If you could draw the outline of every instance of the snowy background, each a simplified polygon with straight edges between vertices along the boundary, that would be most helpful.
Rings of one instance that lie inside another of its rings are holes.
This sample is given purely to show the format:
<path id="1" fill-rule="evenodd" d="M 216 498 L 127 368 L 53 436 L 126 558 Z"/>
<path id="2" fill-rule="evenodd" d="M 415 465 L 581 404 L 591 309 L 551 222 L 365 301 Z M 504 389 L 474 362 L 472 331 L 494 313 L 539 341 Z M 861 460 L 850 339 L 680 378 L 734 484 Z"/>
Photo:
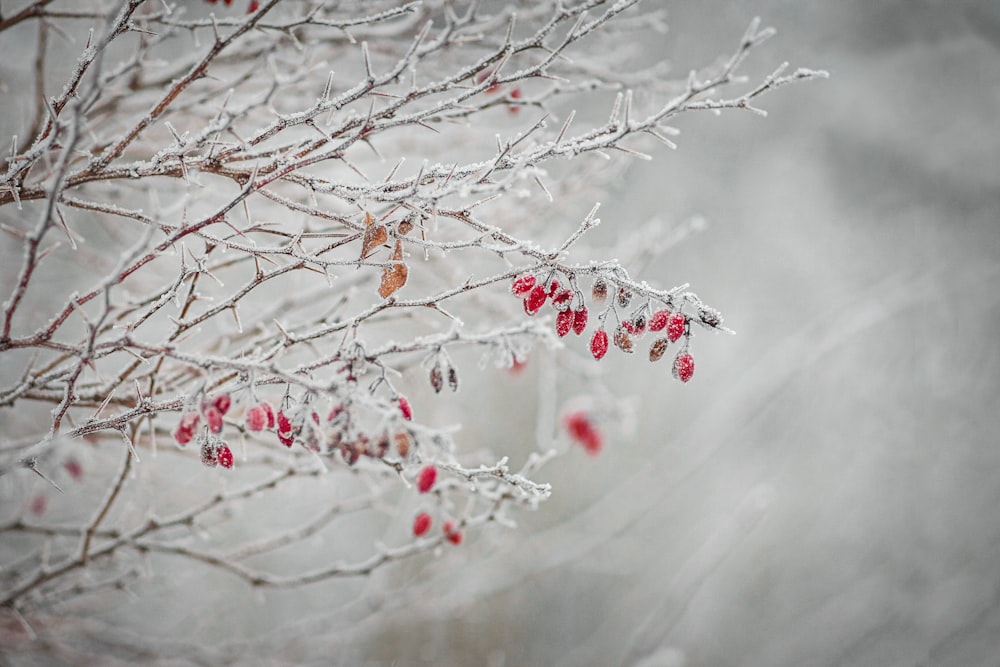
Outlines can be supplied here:
<path id="1" fill-rule="evenodd" d="M 683 389 L 637 360 L 623 367 L 618 387 L 643 399 L 635 438 L 611 444 L 600 458 L 565 461 L 551 471 L 557 497 L 529 520 L 517 543 L 427 583 L 422 613 L 400 612 L 392 629 L 373 628 L 364 655 L 390 663 L 411 640 L 438 664 L 571 665 L 1000 665 L 1000 123 L 1000 4 L 915 1 L 669 3 L 670 33 L 657 48 L 682 72 L 729 49 L 753 16 L 778 29 L 778 35 L 749 60 L 750 72 L 764 73 L 782 61 L 830 70 L 831 80 L 787 88 L 762 102 L 770 117 L 737 114 L 683 118 L 679 150 L 635 166 L 616 201 L 602 206 L 602 217 L 627 231 L 629 220 L 706 218 L 708 227 L 669 253 L 650 280 L 687 281 L 708 302 L 722 309 L 738 336 L 697 338 L 698 375 Z"/>

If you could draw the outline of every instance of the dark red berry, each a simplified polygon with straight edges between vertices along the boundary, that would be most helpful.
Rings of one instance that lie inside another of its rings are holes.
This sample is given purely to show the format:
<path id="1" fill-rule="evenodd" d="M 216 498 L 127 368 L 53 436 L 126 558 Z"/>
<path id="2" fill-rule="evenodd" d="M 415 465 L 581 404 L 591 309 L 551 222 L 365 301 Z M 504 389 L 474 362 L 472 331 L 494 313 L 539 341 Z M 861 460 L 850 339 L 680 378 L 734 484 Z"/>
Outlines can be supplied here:
<path id="1" fill-rule="evenodd" d="M 648 325 L 650 331 L 657 332 L 663 330 L 667 325 L 671 312 L 667 309 L 662 309 L 655 312 L 650 318 Z"/>
<path id="2" fill-rule="evenodd" d="M 573 323 L 572 328 L 575 334 L 581 335 L 586 328 L 589 313 L 586 306 L 581 305 L 574 313 Z"/>
<path id="3" fill-rule="evenodd" d="M 682 352 L 675 358 L 672 370 L 674 377 L 684 382 L 688 382 L 693 375 L 695 366 L 693 358 L 691 354 L 686 352 Z"/>
<path id="4" fill-rule="evenodd" d="M 537 285 L 530 290 L 524 301 L 524 307 L 527 314 L 532 315 L 537 313 L 544 304 L 548 296 L 543 285 Z"/>
<path id="5" fill-rule="evenodd" d="M 221 394 L 214 399 L 213 405 L 223 416 L 227 413 L 231 406 L 232 402 L 229 394 Z"/>
<path id="6" fill-rule="evenodd" d="M 590 349 L 595 359 L 600 360 L 607 353 L 608 347 L 608 337 L 606 332 L 603 328 L 597 330 L 593 335 L 590 344 Z"/>
<path id="7" fill-rule="evenodd" d="M 455 545 L 461 544 L 463 537 L 462 533 L 457 529 L 454 521 L 448 520 L 443 526 L 443 531 L 448 541 Z"/>
<path id="8" fill-rule="evenodd" d="M 221 433 L 223 426 L 223 418 L 221 412 L 213 406 L 207 408 L 204 413 L 208 427 L 212 433 Z"/>
<path id="9" fill-rule="evenodd" d="M 667 329 L 667 336 L 670 342 L 676 342 L 683 334 L 685 329 L 686 319 L 684 315 L 678 312 L 670 316 L 666 329 Z"/>
<path id="10" fill-rule="evenodd" d="M 528 293 L 536 285 L 536 277 L 531 274 L 526 274 L 515 279 L 511 287 L 511 291 L 515 296 L 522 297 Z"/>
<path id="11" fill-rule="evenodd" d="M 412 409 L 407 399 L 403 396 L 399 396 L 397 400 L 399 409 L 403 416 L 407 420 L 412 420 Z"/>
<path id="12" fill-rule="evenodd" d="M 574 319 L 574 312 L 570 310 L 566 310 L 558 312 L 556 319 L 556 332 L 559 337 L 563 337 L 568 334 L 572 327 Z"/>
<path id="13" fill-rule="evenodd" d="M 234 461 L 231 449 L 227 445 L 223 444 L 218 449 L 217 455 L 218 463 L 224 468 L 231 469 L 233 466 Z"/>

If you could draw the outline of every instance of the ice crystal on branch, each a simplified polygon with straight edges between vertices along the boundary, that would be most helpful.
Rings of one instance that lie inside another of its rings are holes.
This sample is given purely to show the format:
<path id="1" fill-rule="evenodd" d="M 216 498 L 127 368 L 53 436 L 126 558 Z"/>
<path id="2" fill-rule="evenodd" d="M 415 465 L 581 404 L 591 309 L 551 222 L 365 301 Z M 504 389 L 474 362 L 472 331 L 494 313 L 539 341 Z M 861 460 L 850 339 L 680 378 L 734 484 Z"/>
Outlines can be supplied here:
<path id="1" fill-rule="evenodd" d="M 513 3 L 272 0 L 230 3 L 123 0 L 68 12 L 37 0 L 0 19 L 0 32 L 38 28 L 37 54 L 17 54 L 10 64 L 35 112 L 22 119 L 10 94 L 0 99 L 2 116 L 20 124 L 0 173 L 0 221 L 16 254 L 7 256 L 0 321 L 0 409 L 12 416 L 0 470 L 52 482 L 71 449 L 87 447 L 104 467 L 65 468 L 79 484 L 77 544 L 64 548 L 59 530 L 16 522 L 4 528 L 53 542 L 25 554 L 18 576 L 0 583 L 0 607 L 21 613 L 86 588 L 93 562 L 105 567 L 115 587 L 134 576 L 121 553 L 158 554 L 219 569 L 256 587 L 290 586 L 361 574 L 451 541 L 548 498 L 551 488 L 533 480 L 548 456 L 531 454 L 515 473 L 507 459 L 524 451 L 488 453 L 439 420 L 437 401 L 460 401 L 472 417 L 495 408 L 470 389 L 477 386 L 469 351 L 516 371 L 532 353 L 593 362 L 609 354 L 609 330 L 619 351 L 630 352 L 647 331 L 667 331 L 649 350 L 652 361 L 683 336 L 673 372 L 686 383 L 693 373 L 692 340 L 701 331 L 724 331 L 721 315 L 686 288 L 652 287 L 592 240 L 600 195 L 630 157 L 671 142 L 673 118 L 698 111 L 755 110 L 760 97 L 785 84 L 822 73 L 778 70 L 757 85 L 741 86 L 738 68 L 770 33 L 754 23 L 726 61 L 675 81 L 641 62 L 636 32 L 660 23 L 655 4 L 641 0 Z M 422 514 L 387 547 L 381 535 L 361 535 L 372 555 L 359 561 L 353 549 L 310 572 L 261 570 L 249 556 L 296 544 L 356 513 L 413 515 L 405 480 L 414 479 L 445 520 L 438 538 L 429 538 L 429 514 Z M 273 525 L 271 534 L 238 547 L 192 541 L 199 527 L 230 520 L 248 499 L 300 490 L 302 479 L 321 475 L 364 480 L 365 494 L 317 512 L 301 525 Z M 593 454 L 613 438 L 579 415 L 563 423 L 571 438 Z M 85 47 L 67 61 L 46 50 L 48 31 L 88 35 Z M 139 484 L 138 468 L 202 484 L 169 497 L 174 484 Z M 605 119 L 588 125 L 567 109 L 604 104 Z M 33 489 L 5 507 L 30 508 Z M 576 380 L 572 363 L 552 391 Z M 638 86 L 652 101 L 639 105 L 629 91 Z M 149 508 L 152 519 L 124 511 L 125 507 Z"/>

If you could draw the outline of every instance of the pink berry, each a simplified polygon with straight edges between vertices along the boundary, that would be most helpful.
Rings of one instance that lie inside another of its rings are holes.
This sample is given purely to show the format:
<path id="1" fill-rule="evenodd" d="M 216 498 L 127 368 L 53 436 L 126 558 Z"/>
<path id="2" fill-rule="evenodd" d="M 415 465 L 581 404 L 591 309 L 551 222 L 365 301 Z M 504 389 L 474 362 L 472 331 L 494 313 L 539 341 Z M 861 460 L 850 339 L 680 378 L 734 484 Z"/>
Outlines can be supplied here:
<path id="1" fill-rule="evenodd" d="M 511 290 L 514 295 L 519 297 L 523 297 L 536 285 L 536 277 L 531 274 L 526 274 L 515 279 L 511 287 Z"/>
<path id="2" fill-rule="evenodd" d="M 650 318 L 648 325 L 650 331 L 657 332 L 663 330 L 667 325 L 671 312 L 667 309 L 662 309 L 655 312 Z"/>
<path id="3" fill-rule="evenodd" d="M 544 304 L 548 297 L 543 285 L 537 285 L 530 290 L 524 301 L 524 308 L 526 313 L 530 315 L 535 315 Z"/>
<path id="4" fill-rule="evenodd" d="M 79 482 L 83 477 L 83 468 L 79 461 L 73 457 L 64 462 L 64 468 L 71 478 Z"/>
<path id="5" fill-rule="evenodd" d="M 403 416 L 407 420 L 412 420 L 412 409 L 407 399 L 403 396 L 398 396 L 398 405 L 399 409 Z"/>
<path id="6" fill-rule="evenodd" d="M 417 479 L 417 488 L 420 493 L 426 493 L 431 490 L 436 480 L 437 472 L 436 468 L 432 465 L 427 465 L 419 471 Z"/>
<path id="7" fill-rule="evenodd" d="M 683 335 L 686 323 L 686 319 L 683 314 L 678 312 L 670 316 L 667 326 L 667 336 L 670 342 L 675 342 Z"/>
<path id="8" fill-rule="evenodd" d="M 462 533 L 456 529 L 456 525 L 454 521 L 449 520 L 444 523 L 443 527 L 443 531 L 448 541 L 455 545 L 461 544 L 463 537 Z"/>
<path id="9" fill-rule="evenodd" d="M 588 321 L 589 312 L 586 306 L 581 305 L 574 313 L 572 328 L 575 334 L 581 335 L 585 329 Z"/>
<path id="10" fill-rule="evenodd" d="M 431 516 L 425 512 L 421 512 L 415 517 L 412 529 L 415 536 L 419 537 L 427 533 L 431 526 L 432 522 Z"/>
<path id="11" fill-rule="evenodd" d="M 221 433 L 223 426 L 223 418 L 221 412 L 213 406 L 207 408 L 204 413 L 209 429 L 214 433 Z"/>
<path id="12" fill-rule="evenodd" d="M 267 421 L 266 424 L 266 428 L 270 429 L 275 427 L 275 415 L 273 410 L 269 403 L 263 402 L 259 404 L 266 414 Z"/>
<path id="13" fill-rule="evenodd" d="M 34 496 L 30 504 L 30 509 L 31 513 L 37 516 L 44 514 L 47 508 L 47 498 L 43 493 L 39 493 Z"/>
<path id="14" fill-rule="evenodd" d="M 592 337 L 590 344 L 590 349 L 595 359 L 599 360 L 608 352 L 608 336 L 605 330 L 603 328 L 597 330 Z"/>
<path id="15" fill-rule="evenodd" d="M 563 337 L 567 335 L 572 327 L 574 316 L 573 310 L 565 310 L 559 312 L 556 318 L 556 332 L 559 337 Z"/>
<path id="16" fill-rule="evenodd" d="M 225 415 L 231 407 L 232 401 L 229 394 L 221 394 L 214 399 L 213 406 L 219 411 L 221 415 Z"/>
<path id="17" fill-rule="evenodd" d="M 268 421 L 266 412 L 261 405 L 256 405 L 249 409 L 246 415 L 246 422 L 247 428 L 251 431 L 258 432 L 264 429 Z"/>
<path id="18" fill-rule="evenodd" d="M 683 382 L 688 382 L 693 375 L 695 366 L 692 355 L 686 352 L 682 352 L 675 358 L 673 366 L 673 376 Z"/>
<path id="19" fill-rule="evenodd" d="M 227 445 L 223 444 L 218 448 L 217 455 L 218 462 L 223 468 L 232 469 L 234 460 L 231 449 Z"/>

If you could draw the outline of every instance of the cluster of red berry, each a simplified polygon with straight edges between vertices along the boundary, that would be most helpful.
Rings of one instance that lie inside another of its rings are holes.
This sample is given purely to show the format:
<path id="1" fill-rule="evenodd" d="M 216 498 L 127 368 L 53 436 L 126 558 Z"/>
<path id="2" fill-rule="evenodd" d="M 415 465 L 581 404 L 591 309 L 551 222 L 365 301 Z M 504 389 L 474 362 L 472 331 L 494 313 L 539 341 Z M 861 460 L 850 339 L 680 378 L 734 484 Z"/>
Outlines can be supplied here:
<path id="1" fill-rule="evenodd" d="M 650 344 L 649 359 L 655 362 L 663 357 L 669 344 L 686 337 L 682 348 L 674 358 L 673 376 L 684 382 L 689 381 L 694 374 L 694 359 L 688 351 L 690 335 L 690 321 L 685 313 L 664 308 L 653 312 L 648 302 L 635 309 L 627 318 L 620 318 L 611 338 L 603 325 L 594 332 L 590 341 L 590 352 L 596 360 L 603 359 L 612 343 L 624 352 L 633 354 L 636 340 L 649 332 L 665 333 Z M 512 294 L 523 299 L 524 310 L 529 315 L 536 315 L 548 301 L 557 311 L 555 327 L 557 335 L 563 337 L 571 331 L 578 335 L 582 334 L 588 324 L 589 312 L 580 295 L 575 296 L 580 304 L 573 309 L 574 294 L 572 290 L 563 288 L 555 278 L 541 283 L 533 273 L 516 277 L 511 287 Z M 632 294 L 626 287 L 619 287 L 613 302 L 599 318 L 602 324 L 612 310 L 627 309 L 632 301 Z M 603 303 L 608 299 L 609 286 L 605 279 L 599 277 L 593 282 L 592 295 L 594 302 Z M 719 326 L 718 315 L 707 310 L 702 320 L 713 326 Z"/>
<path id="2" fill-rule="evenodd" d="M 437 477 L 437 469 L 432 465 L 427 465 L 419 471 L 416 482 L 418 493 L 428 493 L 433 487 Z M 412 529 L 414 536 L 420 537 L 428 533 L 433 523 L 431 515 L 427 512 L 419 512 L 414 519 Z M 457 545 L 462 542 L 463 536 L 455 521 L 449 519 L 444 522 L 442 529 L 446 539 L 453 544 Z"/>
<path id="3" fill-rule="evenodd" d="M 306 447 L 318 452 L 325 446 L 327 452 L 338 450 L 349 465 L 353 465 L 362 455 L 379 458 L 385 456 L 391 447 L 388 433 L 373 439 L 362 433 L 349 441 L 335 422 L 344 412 L 341 406 L 334 407 L 329 413 L 326 420 L 329 433 L 322 437 L 319 431 L 322 421 L 317 412 L 311 411 L 312 424 L 307 430 L 304 415 L 298 424 L 282 410 L 275 411 L 268 401 L 260 401 L 247 409 L 243 418 L 246 431 L 256 433 L 273 429 L 279 442 L 290 448 L 298 438 Z M 183 447 L 197 437 L 201 447 L 201 460 L 209 466 L 221 465 L 227 469 L 233 466 L 232 452 L 219 435 L 223 429 L 223 418 L 232 406 L 230 394 L 220 394 L 212 399 L 203 401 L 199 410 L 183 414 L 173 434 L 176 442 Z M 402 430 L 393 435 L 397 451 L 404 459 L 410 454 L 411 442 L 409 434 Z M 412 409 L 405 396 L 398 396 L 395 401 L 402 418 L 412 420 Z"/>

